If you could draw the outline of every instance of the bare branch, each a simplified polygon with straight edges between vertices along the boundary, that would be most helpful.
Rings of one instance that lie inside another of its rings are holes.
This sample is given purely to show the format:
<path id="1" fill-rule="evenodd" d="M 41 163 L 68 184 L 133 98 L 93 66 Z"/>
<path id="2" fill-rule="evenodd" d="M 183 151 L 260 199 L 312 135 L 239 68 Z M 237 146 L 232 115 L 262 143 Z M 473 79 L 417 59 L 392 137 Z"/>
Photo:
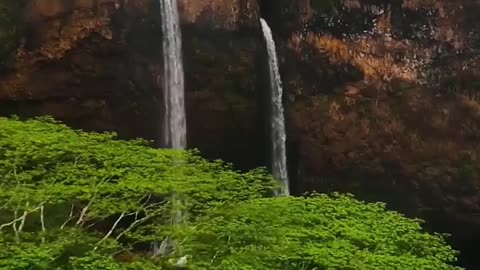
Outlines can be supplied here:
<path id="1" fill-rule="evenodd" d="M 20 219 L 20 223 L 18 229 L 18 233 L 22 232 L 23 228 L 25 224 L 26 218 L 28 213 L 25 209 L 22 215 L 19 219 Z"/>
<path id="2" fill-rule="evenodd" d="M 37 211 L 42 209 L 43 205 L 42 203 L 42 205 L 31 210 L 24 210 L 22 216 L 18 217 L 18 212 L 19 206 L 14 212 L 14 219 L 11 221 L 0 225 L 0 231 L 6 227 L 11 226 L 13 226 L 13 230 L 16 232 L 21 232 L 23 229 L 25 223 L 26 217 L 29 214 Z M 16 222 L 21 222 L 17 228 L 17 226 Z M 28 207 L 28 202 L 26 206 Z"/>
<path id="3" fill-rule="evenodd" d="M 121 220 L 125 217 L 125 212 L 123 212 L 113 225 L 111 229 L 109 231 L 97 244 L 94 249 L 95 251 L 98 247 L 98 246 L 110 236 L 116 228 Z"/>
<path id="4" fill-rule="evenodd" d="M 149 209 L 160 206 L 166 202 L 166 200 L 156 203 L 147 206 L 152 196 L 153 195 L 149 194 L 146 202 L 142 204 L 141 208 L 136 211 L 126 215 L 126 212 L 123 212 L 115 222 L 105 236 L 99 241 L 94 249 L 95 251 L 99 246 L 99 245 L 111 236 L 115 230 L 122 219 L 126 217 L 135 216 L 135 221 L 126 229 L 119 234 L 115 239 L 117 240 L 136 227 L 159 214 L 162 211 L 158 209 L 149 213 L 148 212 Z M 142 212 L 146 212 L 146 216 L 138 220 L 138 215 Z M 88 204 L 84 209 L 88 207 Z"/>
<path id="5" fill-rule="evenodd" d="M 45 241 L 45 234 L 46 230 L 44 216 L 44 205 L 42 205 L 40 209 L 40 219 L 42 230 L 43 235 L 42 236 L 42 243 L 46 242 Z"/>
<path id="6" fill-rule="evenodd" d="M 73 215 L 74 209 L 74 205 L 72 204 L 70 212 L 69 217 L 61 226 L 60 229 L 63 230 L 66 225 L 72 220 L 74 219 Z"/>
<path id="7" fill-rule="evenodd" d="M 82 210 L 78 219 L 76 223 L 76 225 L 80 225 L 81 226 L 85 222 L 84 218 L 85 219 L 86 214 L 94 200 L 96 196 L 96 193 L 89 202 Z"/>
<path id="8" fill-rule="evenodd" d="M 0 225 L 0 231 L 6 227 L 11 226 L 13 226 L 14 231 L 18 230 L 17 229 L 16 224 L 16 222 L 21 221 L 22 217 L 18 217 L 20 218 L 15 218 L 15 219 L 7 223 Z"/>
<path id="9" fill-rule="evenodd" d="M 82 156 L 77 156 L 75 157 L 74 166 L 76 166 L 78 162 L 81 157 Z"/>
<path id="10" fill-rule="evenodd" d="M 88 211 L 90 204 L 90 203 L 85 207 L 83 208 L 78 219 L 76 223 L 76 225 L 80 225 L 81 224 L 84 222 L 84 218 L 86 214 L 87 210 Z"/>
<path id="11" fill-rule="evenodd" d="M 115 239 L 118 240 L 124 235 L 132 230 L 139 225 L 143 223 L 156 216 L 160 211 L 155 211 L 155 212 L 142 218 L 137 220 L 131 224 L 128 228 L 121 232 Z"/>
<path id="12" fill-rule="evenodd" d="M 29 203 L 28 200 L 25 204 L 25 209 L 23 214 L 20 218 L 20 224 L 18 228 L 18 233 L 22 232 L 23 228 L 25 224 L 26 219 L 28 212 Z M 37 208 L 32 211 L 32 212 L 36 211 Z"/>
<path id="13" fill-rule="evenodd" d="M 221 251 L 217 251 L 213 257 L 210 262 L 211 265 L 213 265 L 213 264 L 220 252 Z"/>
<path id="14" fill-rule="evenodd" d="M 144 207 L 149 203 L 152 196 L 152 194 L 148 194 L 148 197 L 144 204 L 141 206 Z"/>
<path id="15" fill-rule="evenodd" d="M 17 225 L 16 223 L 22 219 L 20 218 L 18 218 L 18 212 L 19 206 L 18 204 L 14 212 L 14 221 L 12 223 L 12 227 L 14 231 L 15 235 L 15 238 L 18 245 L 19 240 L 18 235 L 19 237 L 18 232 Z"/>

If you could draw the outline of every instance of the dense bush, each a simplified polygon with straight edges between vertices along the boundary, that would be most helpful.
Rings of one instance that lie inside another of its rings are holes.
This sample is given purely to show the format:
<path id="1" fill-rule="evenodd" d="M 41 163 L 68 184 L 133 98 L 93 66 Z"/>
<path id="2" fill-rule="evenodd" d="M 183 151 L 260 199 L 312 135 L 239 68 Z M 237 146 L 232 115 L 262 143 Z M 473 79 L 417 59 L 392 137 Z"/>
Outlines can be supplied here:
<path id="1" fill-rule="evenodd" d="M 455 260 L 455 253 L 445 243 L 442 236 L 423 233 L 418 222 L 385 210 L 382 204 L 365 204 L 350 197 L 317 195 L 309 198 L 269 198 L 275 187 L 273 180 L 263 169 L 240 174 L 221 162 L 208 162 L 192 152 L 148 148 L 142 140 L 127 142 L 115 140 L 114 134 L 95 134 L 72 130 L 50 119 L 23 121 L 0 118 L 0 258 L 0 269 L 144 270 L 153 269 L 172 269 L 183 258 L 188 258 L 187 268 L 192 269 L 359 269 L 456 269 L 448 264 Z M 158 243 L 152 252 L 151 243 Z"/>
<path id="2" fill-rule="evenodd" d="M 366 204 L 347 196 L 336 196 L 316 195 L 308 198 L 295 198 L 289 197 L 269 199 L 260 199 L 240 204 L 234 207 L 221 207 L 210 212 L 186 232 L 185 253 L 194 254 L 192 269 L 333 269 L 378 270 L 399 269 L 405 270 L 436 269 L 458 269 L 448 264 L 455 261 L 455 252 L 447 246 L 442 236 L 423 233 L 419 221 L 406 218 L 397 213 L 386 211 L 383 204 Z"/>
<path id="3" fill-rule="evenodd" d="M 182 220 L 192 220 L 206 209 L 223 203 L 253 199 L 271 194 L 274 180 L 261 169 L 242 174 L 233 171 L 226 165 L 220 162 L 209 162 L 190 152 L 147 148 L 144 141 L 127 142 L 114 140 L 114 134 L 95 134 L 72 130 L 49 119 L 22 122 L 0 118 L 0 219 L 1 269 L 79 269 L 92 269 L 78 266 L 87 262 L 104 265 L 115 263 L 107 258 L 121 251 L 142 252 L 149 249 L 148 244 L 156 240 L 163 240 L 177 212 L 186 212 L 190 216 L 183 215 Z M 97 266 L 93 269 L 118 269 Z M 157 227 L 166 230 L 157 232 Z M 98 261 L 102 256 L 107 261 Z"/>

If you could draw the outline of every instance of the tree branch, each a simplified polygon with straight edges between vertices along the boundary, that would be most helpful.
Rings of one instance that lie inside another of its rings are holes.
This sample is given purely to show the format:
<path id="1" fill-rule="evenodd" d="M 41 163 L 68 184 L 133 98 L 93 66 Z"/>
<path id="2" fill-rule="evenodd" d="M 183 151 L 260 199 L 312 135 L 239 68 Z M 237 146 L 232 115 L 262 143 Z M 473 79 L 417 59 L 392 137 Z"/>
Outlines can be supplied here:
<path id="1" fill-rule="evenodd" d="M 7 227 L 12 226 L 12 228 L 14 232 L 17 243 L 19 242 L 19 235 L 22 231 L 24 227 L 26 220 L 28 214 L 36 211 L 40 209 L 43 205 L 43 203 L 42 202 L 41 206 L 35 208 L 29 211 L 28 208 L 29 204 L 27 201 L 25 209 L 23 212 L 22 216 L 18 217 L 18 211 L 20 207 L 19 204 L 14 211 L 14 219 L 11 221 L 0 225 L 0 231 Z M 18 221 L 20 224 L 17 225 Z"/>
<path id="2" fill-rule="evenodd" d="M 20 218 L 16 218 L 13 220 L 7 223 L 5 223 L 1 225 L 0 226 L 0 231 L 6 227 L 14 225 L 13 227 L 14 231 L 17 231 L 16 225 L 15 224 L 23 218 L 21 216 Z"/>
<path id="3" fill-rule="evenodd" d="M 144 222 L 153 217 L 153 215 L 151 216 L 145 216 L 144 218 L 137 220 L 131 224 L 128 228 L 121 232 L 115 239 L 118 240 L 124 235 L 130 231 L 137 226 Z"/>
<path id="4" fill-rule="evenodd" d="M 96 245 L 94 249 L 95 251 L 98 247 L 98 246 L 110 236 L 116 228 L 121 220 L 125 217 L 125 212 L 123 212 L 113 225 L 111 229 L 109 231 Z"/>
<path id="5" fill-rule="evenodd" d="M 42 205 L 40 209 L 40 219 L 42 230 L 42 243 L 46 242 L 45 241 L 45 234 L 46 230 L 44 216 L 44 205 Z"/>
<path id="6" fill-rule="evenodd" d="M 135 215 L 135 221 L 127 228 L 116 237 L 115 240 L 119 239 L 127 233 L 129 232 L 139 225 L 154 217 L 159 213 L 161 212 L 160 210 L 154 211 L 152 212 L 154 213 L 146 214 L 144 218 L 138 219 L 138 214 L 142 211 L 146 211 L 150 208 L 155 207 L 161 205 L 167 201 L 168 200 L 164 200 L 164 201 L 150 205 L 146 208 L 140 209 L 134 213 Z"/>
<path id="7" fill-rule="evenodd" d="M 72 220 L 73 220 L 74 205 L 72 204 L 69 216 L 67 220 L 61 225 L 60 230 L 63 230 L 66 225 Z"/>
<path id="8" fill-rule="evenodd" d="M 19 241 L 17 225 L 16 223 L 22 219 L 20 218 L 18 218 L 18 213 L 19 205 L 18 205 L 14 212 L 14 221 L 12 223 L 12 227 L 14 231 L 15 235 L 15 238 L 18 245 Z"/>
<path id="9" fill-rule="evenodd" d="M 85 222 L 84 218 L 85 219 L 86 214 L 94 200 L 96 196 L 96 193 L 89 202 L 82 210 L 78 219 L 76 223 L 76 225 L 80 225 L 81 226 Z"/>
<path id="10" fill-rule="evenodd" d="M 20 219 L 20 223 L 18 229 L 18 233 L 22 232 L 25 224 L 26 218 L 28 213 L 25 209 L 22 215 L 19 219 Z"/>

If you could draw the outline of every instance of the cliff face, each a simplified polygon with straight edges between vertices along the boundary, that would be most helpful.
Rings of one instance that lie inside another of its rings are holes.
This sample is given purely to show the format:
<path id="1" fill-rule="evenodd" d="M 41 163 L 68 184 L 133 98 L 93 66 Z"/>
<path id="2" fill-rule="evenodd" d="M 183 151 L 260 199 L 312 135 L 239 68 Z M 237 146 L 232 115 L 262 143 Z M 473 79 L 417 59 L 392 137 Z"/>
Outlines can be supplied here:
<path id="1" fill-rule="evenodd" d="M 241 168 L 247 168 L 261 165 L 266 163 L 262 154 L 264 142 L 261 127 L 262 123 L 262 113 L 259 107 L 260 98 L 263 92 L 268 89 L 260 87 L 265 78 L 261 77 L 263 45 L 259 22 L 259 6 L 257 1 L 231 0 L 200 1 L 196 0 L 183 0 L 179 2 L 179 7 L 182 18 L 182 27 L 187 98 L 187 109 L 188 141 L 190 146 L 200 149 L 204 155 L 213 158 L 221 158 L 237 164 Z M 250 146 L 245 148 L 247 141 Z"/>
<path id="2" fill-rule="evenodd" d="M 380 4 L 373 1 L 344 1 L 339 5 L 319 9 L 299 2 L 289 9 L 296 18 L 278 31 L 282 49 L 284 78 L 290 103 L 289 120 L 290 155 L 299 157 L 300 163 L 289 162 L 301 171 L 297 188 L 298 193 L 314 189 L 324 191 L 347 191 L 371 201 L 386 201 L 392 207 L 410 215 L 423 217 L 432 222 L 437 230 L 444 230 L 454 234 L 462 249 L 475 242 L 478 235 L 480 203 L 479 154 L 480 106 L 478 102 L 479 78 L 478 23 L 473 22 L 473 14 L 478 14 L 480 7 L 477 1 L 384 1 Z M 471 237 L 470 243 L 463 242 Z M 462 250 L 467 257 L 468 251 Z"/>
<path id="3" fill-rule="evenodd" d="M 17 114 L 25 117 L 47 114 L 80 128 L 102 131 L 116 131 L 124 138 L 140 137 L 155 139 L 159 131 L 162 61 L 160 13 L 158 1 L 148 0 L 125 1 L 121 0 L 29 0 L 25 14 L 27 31 L 25 39 L 18 53 L 16 67 L 1 77 L 0 93 L 1 111 L 3 115 Z M 208 156 L 214 158 L 224 158 L 247 168 L 263 164 L 263 156 L 251 154 L 262 145 L 251 148 L 241 146 L 246 139 L 254 143 L 261 140 L 258 130 L 257 99 L 258 66 L 256 60 L 262 44 L 259 28 L 259 7 L 256 1 L 207 1 L 179 0 L 183 34 L 189 138 L 189 146 L 198 148 Z M 251 156 L 259 158 L 245 158 Z"/>
<path id="4" fill-rule="evenodd" d="M 265 125 L 267 86 L 265 51 L 258 20 L 261 15 L 269 21 L 276 38 L 288 110 L 289 163 L 295 191 L 299 193 L 309 190 L 351 192 L 363 199 L 388 202 L 391 207 L 409 214 L 426 218 L 439 228 L 453 233 L 468 257 L 463 238 L 479 237 L 480 187 L 480 105 L 478 101 L 480 74 L 478 46 L 480 39 L 476 17 L 480 10 L 479 1 L 467 0 L 420 1 L 416 0 L 367 1 L 344 0 L 335 5 L 320 1 L 298 0 L 179 0 L 183 36 L 187 94 L 188 139 L 190 147 L 199 148 L 206 157 L 227 159 L 245 169 L 265 164 Z M 123 137 L 157 138 L 159 124 L 162 71 L 161 34 L 158 0 L 30 0 L 25 15 L 27 34 L 18 52 L 16 67 L 0 76 L 0 111 L 2 115 L 16 114 L 27 117 L 48 114 L 79 128 L 102 131 L 117 131 Z"/>
<path id="5" fill-rule="evenodd" d="M 350 168 L 363 167 L 373 172 L 386 171 L 390 173 L 394 171 L 408 182 L 421 181 L 414 185 L 419 192 L 436 193 L 431 185 L 445 181 L 456 186 L 454 169 L 462 162 L 466 167 L 476 163 L 478 116 L 477 104 L 478 54 L 475 45 L 479 38 L 474 31 L 475 24 L 471 24 L 467 13 L 480 8 L 473 2 L 467 6 L 465 0 L 456 3 L 437 1 L 398 1 L 380 5 L 362 4 L 357 1 L 345 1 L 343 5 L 335 9 L 334 17 L 327 17 L 324 12 L 310 11 L 308 16 L 298 21 L 306 21 L 289 34 L 288 41 L 284 41 L 283 51 L 286 58 L 284 66 L 286 82 L 291 103 L 291 136 L 299 145 L 307 174 L 316 175 L 335 170 L 344 172 Z M 474 176 L 471 183 L 473 194 L 479 183 Z M 478 203 L 468 200 L 470 209 L 478 209 Z M 439 193 L 454 192 L 450 187 L 444 186 Z"/>
<path id="6" fill-rule="evenodd" d="M 128 34 L 127 29 L 143 26 L 152 32 L 156 29 L 151 19 L 147 18 L 143 19 L 148 8 L 147 4 L 140 1 L 129 2 L 128 11 L 130 16 L 125 21 L 127 6 L 121 7 L 117 1 L 51 1 L 33 0 L 28 2 L 25 16 L 26 20 L 27 34 L 17 56 L 17 63 L 13 70 L 2 76 L 2 83 L 0 91 L 0 99 L 3 113 L 14 113 L 24 116 L 49 114 L 80 127 L 95 130 L 113 130 L 122 125 L 123 119 L 139 119 L 133 106 L 141 100 L 140 96 L 146 95 L 140 91 L 150 91 L 155 84 L 146 71 L 152 65 L 143 54 L 142 46 L 147 44 L 136 44 Z M 152 45 L 149 57 L 155 61 L 161 57 Z M 160 38 L 153 41 L 158 43 Z"/>

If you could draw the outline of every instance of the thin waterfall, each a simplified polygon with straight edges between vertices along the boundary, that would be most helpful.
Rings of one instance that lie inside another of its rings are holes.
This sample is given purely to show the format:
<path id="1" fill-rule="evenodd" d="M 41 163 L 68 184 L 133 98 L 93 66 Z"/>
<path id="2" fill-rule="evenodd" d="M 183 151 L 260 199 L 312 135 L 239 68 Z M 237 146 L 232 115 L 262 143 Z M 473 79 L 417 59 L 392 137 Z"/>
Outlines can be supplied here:
<path id="1" fill-rule="evenodd" d="M 186 122 L 184 84 L 184 75 L 182 53 L 182 48 L 181 33 L 178 10 L 177 0 L 160 0 L 160 5 L 162 21 L 163 39 L 164 71 L 163 81 L 164 79 L 164 94 L 163 98 L 164 102 L 163 135 L 163 147 L 167 148 L 180 149 L 186 148 Z"/>
<path id="2" fill-rule="evenodd" d="M 271 167 L 273 176 L 282 183 L 282 195 L 289 195 L 289 182 L 287 170 L 286 153 L 286 141 L 285 124 L 283 103 L 282 99 L 283 95 L 282 83 L 279 71 L 278 61 L 276 52 L 276 48 L 271 29 L 270 28 L 265 20 L 261 19 L 262 28 L 268 51 L 269 68 L 271 95 L 270 100 L 271 111 L 270 115 L 271 131 Z"/>
<path id="3" fill-rule="evenodd" d="M 163 66 L 164 70 L 163 83 L 164 116 L 162 122 L 162 147 L 174 149 L 185 149 L 187 145 L 186 134 L 187 136 L 186 123 L 184 79 L 181 32 L 177 0 L 160 0 L 160 8 L 162 21 L 163 41 Z M 154 256 L 163 256 L 171 252 L 175 247 L 174 240 L 168 237 L 162 240 L 157 240 L 152 243 L 152 252 Z M 182 222 L 185 214 L 180 210 L 176 210 L 174 206 L 180 202 L 173 193 L 171 200 L 173 207 L 172 225 L 174 226 Z"/>

